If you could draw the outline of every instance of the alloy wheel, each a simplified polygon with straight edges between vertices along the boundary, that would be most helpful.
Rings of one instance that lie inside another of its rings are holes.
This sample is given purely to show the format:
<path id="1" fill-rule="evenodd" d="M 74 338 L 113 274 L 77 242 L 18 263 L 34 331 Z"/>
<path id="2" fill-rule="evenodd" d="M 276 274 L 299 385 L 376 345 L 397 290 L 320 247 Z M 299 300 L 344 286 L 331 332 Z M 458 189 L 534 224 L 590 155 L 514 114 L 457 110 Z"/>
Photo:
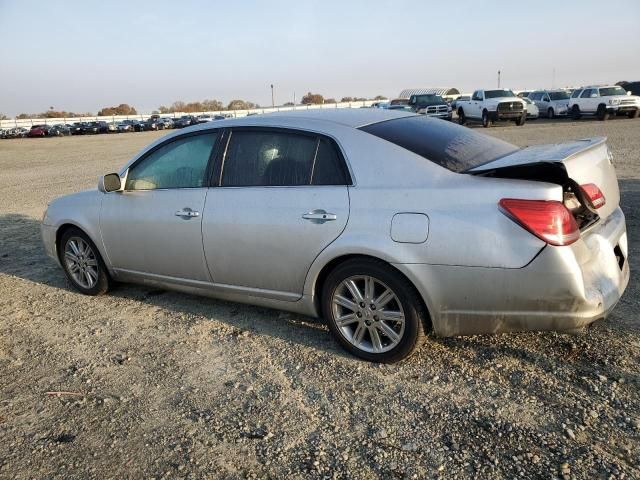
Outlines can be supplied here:
<path id="1" fill-rule="evenodd" d="M 331 301 L 333 317 L 341 335 L 350 343 L 357 348 L 368 353 L 382 353 L 391 350 L 401 342 L 405 329 L 405 316 L 401 303 L 393 290 L 375 277 L 366 275 L 348 277 L 340 283 L 334 290 Z"/>
<path id="2" fill-rule="evenodd" d="M 91 289 L 98 283 L 98 261 L 95 253 L 90 245 L 84 239 L 74 236 L 69 238 L 65 246 L 64 259 L 67 270 L 75 282 L 82 287 L 86 289 Z"/>

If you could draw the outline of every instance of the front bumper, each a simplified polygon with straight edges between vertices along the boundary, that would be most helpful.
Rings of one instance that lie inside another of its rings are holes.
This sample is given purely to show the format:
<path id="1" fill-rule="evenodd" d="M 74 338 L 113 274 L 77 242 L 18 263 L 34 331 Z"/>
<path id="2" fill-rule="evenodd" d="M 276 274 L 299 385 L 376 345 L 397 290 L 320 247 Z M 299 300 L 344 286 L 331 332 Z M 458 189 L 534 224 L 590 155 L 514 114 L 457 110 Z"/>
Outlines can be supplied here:
<path id="1" fill-rule="evenodd" d="M 422 295 L 429 309 L 435 333 L 442 336 L 536 330 L 575 330 L 607 316 L 621 297 L 629 281 L 629 272 L 626 228 L 623 212 L 618 208 L 603 222 L 596 225 L 573 245 L 562 247 L 546 246 L 525 268 L 511 269 L 416 264 L 394 265 L 412 280 Z"/>
<path id="2" fill-rule="evenodd" d="M 56 229 L 54 226 L 41 223 L 40 230 L 45 252 L 49 257 L 53 259 L 60 265 L 60 261 L 57 254 L 56 239 Z"/>
<path id="3" fill-rule="evenodd" d="M 489 118 L 493 121 L 510 120 L 514 120 L 522 117 L 525 112 L 523 111 L 503 112 L 493 111 L 489 111 L 488 114 Z"/>

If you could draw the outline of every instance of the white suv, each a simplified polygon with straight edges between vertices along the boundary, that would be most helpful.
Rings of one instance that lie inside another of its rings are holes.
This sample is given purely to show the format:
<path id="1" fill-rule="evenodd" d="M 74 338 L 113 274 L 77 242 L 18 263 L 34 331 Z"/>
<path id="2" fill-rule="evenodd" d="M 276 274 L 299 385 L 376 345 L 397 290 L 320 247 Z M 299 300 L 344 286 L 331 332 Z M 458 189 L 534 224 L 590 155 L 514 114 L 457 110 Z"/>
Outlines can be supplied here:
<path id="1" fill-rule="evenodd" d="M 593 86 L 578 88 L 573 92 L 569 101 L 569 110 L 572 118 L 578 119 L 583 115 L 596 115 L 599 120 L 606 120 L 612 115 L 626 115 L 630 118 L 636 118 L 639 116 L 640 104 L 640 97 L 634 96 L 627 92 L 620 86 Z"/>

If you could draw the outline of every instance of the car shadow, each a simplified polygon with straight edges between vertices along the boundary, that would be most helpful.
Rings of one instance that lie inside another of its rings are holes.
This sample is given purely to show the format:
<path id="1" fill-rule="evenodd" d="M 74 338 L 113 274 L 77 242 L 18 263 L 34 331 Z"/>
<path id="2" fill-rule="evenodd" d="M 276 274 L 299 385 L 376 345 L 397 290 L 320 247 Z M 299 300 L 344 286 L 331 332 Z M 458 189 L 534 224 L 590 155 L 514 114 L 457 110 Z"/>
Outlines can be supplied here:
<path id="1" fill-rule="evenodd" d="M 307 316 L 198 296 L 137 285 L 116 283 L 107 296 L 137 301 L 161 308 L 185 316 L 196 315 L 210 320 L 221 321 L 241 331 L 247 330 L 257 335 L 267 335 L 302 344 L 317 349 L 329 351 L 335 355 L 348 356 L 332 339 L 328 329 L 320 319 L 315 319 Z M 40 224 L 36 219 L 20 214 L 0 214 L 0 274 L 5 274 L 79 295 L 68 281 L 59 265 L 45 254 L 40 235 Z"/>
<path id="2" fill-rule="evenodd" d="M 108 295 L 141 302 L 181 314 L 202 316 L 210 320 L 221 321 L 240 330 L 249 330 L 255 334 L 275 337 L 350 358 L 333 340 L 322 320 L 284 312 L 143 286 L 119 284 Z M 71 287 L 59 266 L 45 254 L 40 238 L 39 223 L 36 219 L 19 214 L 2 214 L 0 218 L 0 274 L 13 276 L 80 295 Z M 638 276 L 640 269 L 640 208 L 640 179 L 620 179 L 621 206 L 626 215 L 631 273 L 631 278 L 628 289 L 608 322 L 618 335 L 638 334 L 638 327 L 633 313 L 640 294 L 640 284 Z M 480 357 L 491 357 L 497 353 L 552 367 L 548 359 L 529 350 L 517 346 L 518 342 L 508 341 L 509 335 L 502 335 L 499 342 L 487 340 L 488 336 L 462 337 L 430 340 L 449 350 L 462 350 L 471 348 Z M 566 354 L 567 335 L 548 334 L 545 338 L 552 343 L 560 356 Z M 577 365 L 586 370 L 593 369 L 588 359 Z M 604 363 L 600 369 L 606 372 L 608 367 Z M 612 376 L 617 372 L 609 371 Z"/>

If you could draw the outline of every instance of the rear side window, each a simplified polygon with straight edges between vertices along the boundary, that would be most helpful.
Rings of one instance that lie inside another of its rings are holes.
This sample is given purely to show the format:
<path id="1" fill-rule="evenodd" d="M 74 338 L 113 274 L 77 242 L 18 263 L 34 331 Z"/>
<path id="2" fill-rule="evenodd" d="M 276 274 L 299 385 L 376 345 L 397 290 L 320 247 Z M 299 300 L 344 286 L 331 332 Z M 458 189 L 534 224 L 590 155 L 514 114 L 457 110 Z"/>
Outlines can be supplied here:
<path id="1" fill-rule="evenodd" d="M 347 184 L 347 174 L 344 163 L 336 148 L 328 139 L 320 138 L 312 175 L 312 185 L 343 185 Z"/>
<path id="2" fill-rule="evenodd" d="M 582 98 L 590 98 L 592 91 L 591 89 L 585 89 L 580 96 Z"/>
<path id="3" fill-rule="evenodd" d="M 388 141 L 425 158 L 442 167 L 454 172 L 463 172 L 517 151 L 518 147 L 506 142 L 452 123 L 419 115 L 415 115 L 386 121 L 360 127 L 361 130 Z"/>
<path id="4" fill-rule="evenodd" d="M 221 187 L 255 186 L 293 186 L 316 185 L 346 185 L 349 177 L 342 157 L 331 140 L 311 134 L 266 130 L 234 130 L 231 135 L 223 165 Z"/>

